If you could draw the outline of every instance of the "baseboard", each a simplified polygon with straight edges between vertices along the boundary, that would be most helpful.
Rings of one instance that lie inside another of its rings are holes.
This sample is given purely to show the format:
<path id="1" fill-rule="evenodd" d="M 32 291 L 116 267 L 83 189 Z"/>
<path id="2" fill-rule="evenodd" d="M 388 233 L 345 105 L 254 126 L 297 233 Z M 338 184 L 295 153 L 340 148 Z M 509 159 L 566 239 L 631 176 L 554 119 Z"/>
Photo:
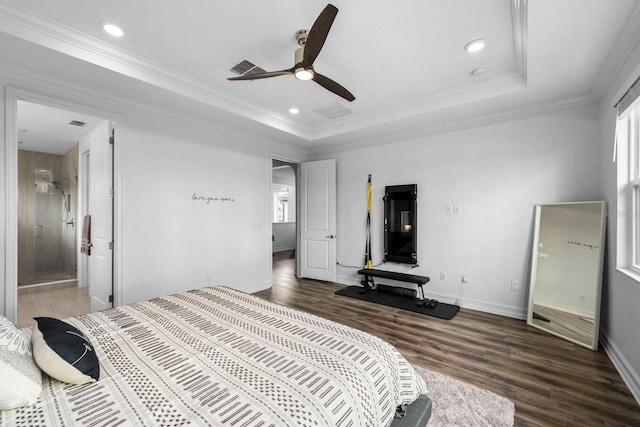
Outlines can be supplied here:
<path id="1" fill-rule="evenodd" d="M 357 277 L 352 275 L 346 276 L 347 275 L 336 274 L 336 283 L 342 284 L 350 286 L 356 286 L 360 285 L 360 281 L 356 278 L 362 276 L 357 276 Z"/>
<path id="2" fill-rule="evenodd" d="M 526 308 L 498 304 L 488 303 L 484 301 L 469 299 L 465 299 L 461 301 L 454 295 L 435 293 L 429 290 L 428 297 L 436 299 L 445 303 L 458 305 L 463 308 L 480 311 L 512 318 L 524 320 L 527 316 L 527 312 Z M 359 276 L 336 275 L 336 282 L 350 286 L 360 286 Z M 411 286 L 404 283 L 404 287 L 415 288 Z"/>
<path id="3" fill-rule="evenodd" d="M 615 344 L 603 330 L 600 330 L 600 343 L 625 383 L 638 403 L 640 405 L 640 376 L 633 369 L 626 360 Z"/>
<path id="4" fill-rule="evenodd" d="M 251 294 L 262 291 L 268 289 L 272 287 L 270 283 L 268 282 L 264 282 L 260 283 L 256 283 L 237 289 L 243 292 Z"/>
<path id="5" fill-rule="evenodd" d="M 527 309 L 523 308 L 500 304 L 496 304 L 488 303 L 484 301 L 468 299 L 464 299 L 461 305 L 461 307 L 484 312 L 517 319 L 524 320 L 527 318 Z"/>

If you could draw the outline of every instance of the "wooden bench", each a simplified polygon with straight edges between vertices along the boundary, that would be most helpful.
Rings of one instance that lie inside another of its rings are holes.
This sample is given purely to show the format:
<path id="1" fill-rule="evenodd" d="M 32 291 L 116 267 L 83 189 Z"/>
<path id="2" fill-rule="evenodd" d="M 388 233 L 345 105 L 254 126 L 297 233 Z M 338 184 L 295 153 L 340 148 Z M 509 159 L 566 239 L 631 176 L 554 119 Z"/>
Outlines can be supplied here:
<path id="1" fill-rule="evenodd" d="M 420 291 L 422 305 L 424 305 L 425 299 L 424 294 L 423 285 L 429 282 L 430 278 L 426 276 L 415 275 L 403 273 L 374 269 L 365 268 L 358 270 L 358 274 L 363 275 L 361 282 L 364 288 L 358 292 L 362 293 L 367 292 L 375 288 L 374 277 L 387 279 L 416 284 Z"/>

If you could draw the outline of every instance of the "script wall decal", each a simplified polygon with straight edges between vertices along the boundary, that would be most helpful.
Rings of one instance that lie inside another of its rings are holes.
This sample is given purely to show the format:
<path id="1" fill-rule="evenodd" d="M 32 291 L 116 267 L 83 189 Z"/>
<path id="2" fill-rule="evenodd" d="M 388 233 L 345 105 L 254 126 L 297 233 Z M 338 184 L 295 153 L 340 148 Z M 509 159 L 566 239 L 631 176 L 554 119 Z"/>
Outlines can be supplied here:
<path id="1" fill-rule="evenodd" d="M 198 201 L 203 202 L 208 205 L 212 202 L 235 202 L 235 199 L 232 197 L 209 196 L 201 195 L 196 194 L 198 193 L 193 193 L 192 197 L 192 201 Z"/>

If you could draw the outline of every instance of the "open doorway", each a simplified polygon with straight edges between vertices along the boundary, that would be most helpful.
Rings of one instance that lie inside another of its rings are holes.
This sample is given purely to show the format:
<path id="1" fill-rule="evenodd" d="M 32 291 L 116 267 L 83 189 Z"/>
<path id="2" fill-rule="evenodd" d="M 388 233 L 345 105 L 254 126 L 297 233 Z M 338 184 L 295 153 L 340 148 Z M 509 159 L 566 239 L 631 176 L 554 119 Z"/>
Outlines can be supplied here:
<path id="1" fill-rule="evenodd" d="M 273 264 L 272 280 L 282 280 L 279 266 L 285 266 L 287 272 L 295 271 L 297 246 L 297 164 L 275 159 L 272 159 L 271 209 L 272 215 L 272 242 Z"/>
<path id="2" fill-rule="evenodd" d="M 34 102 L 18 100 L 16 115 L 17 137 L 18 212 L 17 225 L 17 322 L 19 327 L 30 326 L 32 317 L 45 316 L 62 318 L 91 312 L 90 288 L 88 281 L 78 276 L 79 267 L 82 263 L 80 243 L 83 236 L 83 221 L 86 210 L 81 207 L 88 197 L 82 195 L 82 188 L 87 185 L 88 178 L 80 163 L 82 142 L 99 129 L 109 125 L 107 120 L 94 116 Z"/>

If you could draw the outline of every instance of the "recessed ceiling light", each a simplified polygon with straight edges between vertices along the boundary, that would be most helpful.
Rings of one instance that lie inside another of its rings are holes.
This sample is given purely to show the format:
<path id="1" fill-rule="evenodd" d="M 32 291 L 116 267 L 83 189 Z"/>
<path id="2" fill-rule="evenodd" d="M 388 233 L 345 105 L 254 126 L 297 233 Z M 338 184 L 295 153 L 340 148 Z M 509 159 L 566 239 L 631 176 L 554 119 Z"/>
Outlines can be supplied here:
<path id="1" fill-rule="evenodd" d="M 299 109 L 294 107 L 289 109 L 289 113 L 295 115 L 299 113 Z"/>
<path id="2" fill-rule="evenodd" d="M 486 42 L 482 39 L 478 39 L 470 42 L 466 44 L 464 48 L 466 52 L 472 53 L 477 52 L 481 50 L 485 47 Z"/>
<path id="3" fill-rule="evenodd" d="M 124 34 L 124 32 L 120 26 L 111 22 L 102 22 L 101 24 L 104 31 L 108 33 L 110 35 L 116 37 L 122 37 Z"/>

